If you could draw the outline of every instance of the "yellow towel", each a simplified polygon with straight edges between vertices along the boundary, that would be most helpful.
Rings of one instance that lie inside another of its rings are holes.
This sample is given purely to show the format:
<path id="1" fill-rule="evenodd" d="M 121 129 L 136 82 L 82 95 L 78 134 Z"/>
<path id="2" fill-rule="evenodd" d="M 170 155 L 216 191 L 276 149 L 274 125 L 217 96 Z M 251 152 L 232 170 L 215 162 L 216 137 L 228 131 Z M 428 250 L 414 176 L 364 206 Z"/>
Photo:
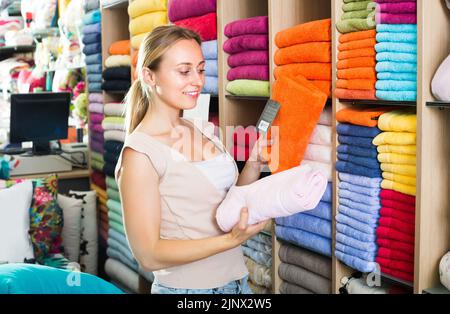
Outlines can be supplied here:
<path id="1" fill-rule="evenodd" d="M 416 186 L 416 178 L 397 174 L 389 172 L 383 172 L 382 175 L 384 179 L 407 185 L 412 186 Z"/>
<path id="2" fill-rule="evenodd" d="M 97 193 L 97 197 L 100 199 L 102 198 L 107 199 L 107 195 L 106 191 L 101 188 L 93 183 L 91 183 L 90 188 L 91 186 L 91 190 L 95 191 Z"/>
<path id="3" fill-rule="evenodd" d="M 416 146 L 414 145 L 381 145 L 377 147 L 378 153 L 393 153 L 409 155 L 416 155 Z"/>
<path id="4" fill-rule="evenodd" d="M 106 214 L 108 213 L 108 209 L 107 206 L 102 203 L 99 205 L 99 207 L 100 211 Z"/>
<path id="5" fill-rule="evenodd" d="M 377 146 L 385 144 L 396 145 L 415 145 L 416 143 L 416 133 L 396 132 L 383 132 L 378 135 L 378 136 L 374 138 L 373 143 L 373 144 Z"/>
<path id="6" fill-rule="evenodd" d="M 416 177 L 416 166 L 386 163 L 381 163 L 381 167 L 382 171 L 397 174 L 403 175 L 405 176 Z"/>
<path id="7" fill-rule="evenodd" d="M 132 36 L 150 32 L 155 28 L 159 26 L 168 24 L 167 11 L 159 11 L 157 12 L 148 13 L 131 20 L 129 24 L 129 30 Z"/>
<path id="8" fill-rule="evenodd" d="M 405 194 L 413 196 L 416 196 L 416 187 L 414 186 L 405 185 L 403 184 L 387 180 L 383 180 L 381 184 L 382 189 L 387 189 L 396 191 Z"/>
<path id="9" fill-rule="evenodd" d="M 131 66 L 131 57 L 128 55 L 111 55 L 113 56 L 109 56 L 105 61 L 105 67 L 107 68 L 114 67 L 127 66 Z"/>
<path id="10" fill-rule="evenodd" d="M 133 49 L 138 50 L 139 50 L 141 44 L 145 37 L 148 33 L 144 33 L 136 36 L 132 36 L 131 39 L 131 45 Z"/>
<path id="11" fill-rule="evenodd" d="M 383 154 L 378 154 L 378 161 L 382 163 L 406 164 L 409 165 L 416 165 L 416 156 L 414 155 L 410 155 L 391 153 L 381 153 Z"/>
<path id="12" fill-rule="evenodd" d="M 378 122 L 378 126 L 382 131 L 401 132 L 407 132 L 416 133 L 416 126 L 417 122 L 416 118 L 416 114 L 410 110 L 397 110 L 388 112 L 380 116 Z"/>
<path id="13" fill-rule="evenodd" d="M 144 14 L 157 11 L 167 11 L 167 0 L 133 0 L 135 1 L 130 1 L 130 3 L 128 7 L 128 13 L 131 18 L 135 18 Z"/>

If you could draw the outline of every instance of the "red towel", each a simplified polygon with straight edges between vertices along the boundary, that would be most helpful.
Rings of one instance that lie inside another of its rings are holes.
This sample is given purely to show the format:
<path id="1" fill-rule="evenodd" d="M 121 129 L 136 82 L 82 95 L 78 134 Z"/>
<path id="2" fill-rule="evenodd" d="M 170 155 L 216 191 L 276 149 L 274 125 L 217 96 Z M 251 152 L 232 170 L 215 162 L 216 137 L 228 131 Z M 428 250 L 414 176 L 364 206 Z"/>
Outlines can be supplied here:
<path id="1" fill-rule="evenodd" d="M 174 22 L 174 24 L 182 27 L 190 29 L 198 33 L 203 41 L 209 41 L 217 39 L 217 23 L 216 12 L 210 13 L 202 16 L 181 20 Z"/>
<path id="2" fill-rule="evenodd" d="M 379 247 L 378 251 L 377 256 L 381 258 L 395 260 L 407 262 L 412 263 L 414 262 L 414 255 L 411 255 L 401 251 L 389 248 L 383 247 Z"/>
<path id="3" fill-rule="evenodd" d="M 104 190 L 106 190 L 106 187 L 105 174 L 101 172 L 97 171 L 94 170 L 91 175 L 91 179 L 94 184 L 98 186 Z"/>
<path id="4" fill-rule="evenodd" d="M 402 232 L 410 235 L 414 235 L 415 233 L 415 225 L 406 223 L 394 218 L 385 217 L 381 217 L 379 220 L 379 225 L 382 226 L 395 229 Z"/>
<path id="5" fill-rule="evenodd" d="M 389 268 L 393 270 L 398 270 L 407 273 L 414 273 L 414 263 L 405 262 L 392 259 L 385 259 L 377 256 L 376 261 L 382 267 L 384 266 Z"/>
<path id="6" fill-rule="evenodd" d="M 393 200 L 404 203 L 410 204 L 415 206 L 416 200 L 415 196 L 412 196 L 401 193 L 396 191 L 384 189 L 383 188 L 380 194 L 381 199 Z"/>
<path id="7" fill-rule="evenodd" d="M 394 218 L 406 223 L 410 224 L 415 225 L 415 215 L 402 211 L 387 207 L 383 207 L 380 212 L 381 217 L 387 217 Z"/>
<path id="8" fill-rule="evenodd" d="M 376 241 L 379 246 L 382 247 L 386 247 L 391 249 L 400 251 L 409 255 L 414 255 L 414 245 L 412 244 L 407 243 L 390 239 L 383 237 L 378 237 Z"/>
<path id="9" fill-rule="evenodd" d="M 414 274 L 412 273 L 406 273 L 398 270 L 394 270 L 390 268 L 385 266 L 381 266 L 381 272 L 383 273 L 402 280 L 409 282 L 414 282 Z"/>
<path id="10" fill-rule="evenodd" d="M 408 243 L 412 245 L 414 245 L 415 241 L 414 236 L 404 233 L 392 228 L 381 226 L 379 226 L 376 231 L 377 237 L 384 238 L 386 238 L 399 241 Z"/>
<path id="11" fill-rule="evenodd" d="M 415 214 L 415 205 L 411 205 L 409 204 L 396 201 L 392 200 L 385 199 L 381 199 L 381 203 L 382 207 L 386 207 L 401 211 L 411 214 Z"/>
<path id="12" fill-rule="evenodd" d="M 231 154 L 236 161 L 246 161 L 249 159 L 251 151 L 249 147 L 247 146 L 240 146 L 236 144 L 235 144 L 231 153 Z"/>

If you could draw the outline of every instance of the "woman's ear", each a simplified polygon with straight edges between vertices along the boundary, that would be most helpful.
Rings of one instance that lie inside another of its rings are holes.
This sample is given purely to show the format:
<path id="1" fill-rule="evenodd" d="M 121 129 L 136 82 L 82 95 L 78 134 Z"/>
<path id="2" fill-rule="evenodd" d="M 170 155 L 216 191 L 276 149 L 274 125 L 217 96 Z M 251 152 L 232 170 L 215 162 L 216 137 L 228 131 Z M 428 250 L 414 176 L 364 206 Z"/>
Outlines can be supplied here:
<path id="1" fill-rule="evenodd" d="M 142 78 L 144 82 L 144 83 L 153 88 L 154 87 L 156 86 L 156 77 L 155 72 L 147 68 L 143 68 L 142 71 Z"/>

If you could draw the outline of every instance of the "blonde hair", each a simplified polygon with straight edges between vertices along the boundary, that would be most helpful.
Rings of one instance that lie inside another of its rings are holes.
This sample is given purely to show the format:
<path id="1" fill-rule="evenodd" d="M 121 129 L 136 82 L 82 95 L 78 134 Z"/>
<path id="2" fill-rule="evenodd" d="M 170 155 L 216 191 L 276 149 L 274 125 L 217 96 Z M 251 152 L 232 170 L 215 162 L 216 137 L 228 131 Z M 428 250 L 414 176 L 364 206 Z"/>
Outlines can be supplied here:
<path id="1" fill-rule="evenodd" d="M 146 36 L 141 45 L 139 50 L 138 61 L 136 69 L 138 76 L 132 85 L 125 98 L 126 108 L 126 124 L 127 134 L 132 133 L 142 120 L 152 104 L 152 96 L 151 92 L 146 85 L 142 83 L 142 69 L 147 68 L 153 71 L 157 70 L 163 56 L 167 50 L 180 40 L 194 40 L 201 46 L 201 41 L 200 37 L 196 32 L 174 25 L 167 26 L 159 26 Z"/>

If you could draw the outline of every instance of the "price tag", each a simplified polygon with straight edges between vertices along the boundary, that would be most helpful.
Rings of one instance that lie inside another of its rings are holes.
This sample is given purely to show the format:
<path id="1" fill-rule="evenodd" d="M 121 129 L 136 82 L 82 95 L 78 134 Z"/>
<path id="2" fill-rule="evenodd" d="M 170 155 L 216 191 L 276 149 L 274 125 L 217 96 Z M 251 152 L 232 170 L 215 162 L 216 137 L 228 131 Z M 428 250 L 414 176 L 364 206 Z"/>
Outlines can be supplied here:
<path id="1" fill-rule="evenodd" d="M 261 116 L 258 121 L 257 126 L 258 131 L 265 134 L 268 131 L 277 115 L 279 110 L 281 106 L 279 103 L 273 100 L 269 99 L 266 104 L 265 108 Z"/>

